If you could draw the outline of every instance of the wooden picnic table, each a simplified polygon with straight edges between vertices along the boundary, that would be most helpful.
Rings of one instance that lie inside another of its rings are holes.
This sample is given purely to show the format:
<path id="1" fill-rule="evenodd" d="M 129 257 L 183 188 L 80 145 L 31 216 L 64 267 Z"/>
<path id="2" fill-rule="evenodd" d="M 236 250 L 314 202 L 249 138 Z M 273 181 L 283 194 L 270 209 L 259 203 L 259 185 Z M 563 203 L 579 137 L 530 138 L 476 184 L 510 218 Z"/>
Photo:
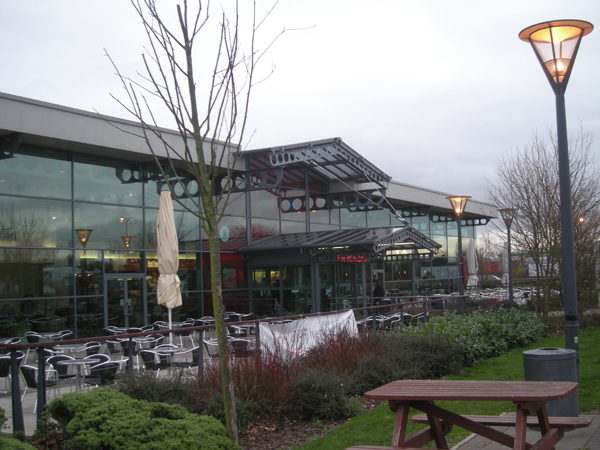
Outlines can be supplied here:
<path id="1" fill-rule="evenodd" d="M 545 405 L 550 401 L 563 399 L 578 389 L 578 384 L 573 382 L 519 381 L 463 381 L 441 380 L 399 380 L 365 393 L 366 399 L 388 401 L 390 409 L 396 413 L 396 418 L 391 447 L 361 446 L 352 447 L 353 450 L 410 448 L 419 448 L 433 440 L 438 449 L 449 449 L 445 436 L 454 425 L 472 432 L 516 450 L 551 450 L 564 434 L 564 428 L 586 426 L 585 419 L 577 420 L 549 420 Z M 490 427 L 494 421 L 485 419 L 493 416 L 463 416 L 437 406 L 435 401 L 511 401 L 515 406 L 517 412 L 514 416 L 515 436 L 511 436 Z M 408 414 L 411 407 L 426 414 L 426 421 L 430 426 L 406 438 Z M 525 442 L 528 416 L 536 416 L 541 433 L 540 439 L 532 445 Z"/>

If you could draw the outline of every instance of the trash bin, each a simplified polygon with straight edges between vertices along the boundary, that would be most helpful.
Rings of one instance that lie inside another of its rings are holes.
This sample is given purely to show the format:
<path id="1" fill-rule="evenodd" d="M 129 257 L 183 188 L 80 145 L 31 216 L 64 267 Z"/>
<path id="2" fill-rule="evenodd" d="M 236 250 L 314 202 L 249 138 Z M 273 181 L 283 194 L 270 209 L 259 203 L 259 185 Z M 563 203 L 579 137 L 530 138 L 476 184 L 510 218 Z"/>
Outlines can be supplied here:
<path id="1" fill-rule="evenodd" d="M 381 305 L 389 305 L 392 303 L 391 299 L 387 298 L 384 298 L 379 301 L 380 306 Z M 387 308 L 380 308 L 378 313 L 376 314 L 385 314 L 391 310 L 391 308 L 389 307 Z"/>
<path id="2" fill-rule="evenodd" d="M 553 347 L 547 347 L 523 352 L 524 381 L 563 381 L 578 382 L 577 371 L 577 351 L 570 349 L 565 349 Z M 564 399 L 550 402 L 546 405 L 549 416 L 578 417 L 578 394 L 577 391 Z"/>

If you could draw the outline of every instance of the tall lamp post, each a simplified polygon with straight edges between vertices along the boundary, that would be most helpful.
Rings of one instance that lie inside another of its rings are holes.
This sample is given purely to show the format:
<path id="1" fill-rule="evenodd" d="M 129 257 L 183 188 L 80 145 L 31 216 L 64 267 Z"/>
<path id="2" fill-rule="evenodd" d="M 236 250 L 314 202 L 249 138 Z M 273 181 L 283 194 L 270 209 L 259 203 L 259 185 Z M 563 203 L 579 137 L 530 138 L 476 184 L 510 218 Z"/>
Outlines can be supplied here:
<path id="1" fill-rule="evenodd" d="M 460 313 L 465 314 L 464 283 L 463 276 L 464 270 L 462 252 L 462 243 L 461 220 L 462 215 L 466 206 L 467 202 L 471 197 L 469 196 L 449 196 L 451 197 L 446 197 L 450 202 L 455 215 L 457 219 L 458 247 L 458 256 L 457 254 L 459 274 L 458 281 L 460 299 L 461 309 Z"/>
<path id="2" fill-rule="evenodd" d="M 507 229 L 508 253 L 508 279 L 509 301 L 509 309 L 512 309 L 513 305 L 513 293 L 512 270 L 511 240 L 510 228 L 516 214 L 517 209 L 513 208 L 508 208 L 504 209 L 500 209 L 499 211 L 501 215 Z"/>
<path id="3" fill-rule="evenodd" d="M 557 135 L 559 167 L 560 201 L 562 246 L 563 287 L 564 297 L 565 329 L 565 346 L 578 352 L 578 335 L 577 296 L 574 245 L 574 226 L 573 222 L 568 147 L 565 105 L 564 95 L 582 37 L 590 33 L 593 29 L 593 25 L 586 21 L 570 20 L 562 20 L 542 23 L 528 27 L 519 33 L 519 39 L 530 43 L 555 94 L 557 122 Z"/>

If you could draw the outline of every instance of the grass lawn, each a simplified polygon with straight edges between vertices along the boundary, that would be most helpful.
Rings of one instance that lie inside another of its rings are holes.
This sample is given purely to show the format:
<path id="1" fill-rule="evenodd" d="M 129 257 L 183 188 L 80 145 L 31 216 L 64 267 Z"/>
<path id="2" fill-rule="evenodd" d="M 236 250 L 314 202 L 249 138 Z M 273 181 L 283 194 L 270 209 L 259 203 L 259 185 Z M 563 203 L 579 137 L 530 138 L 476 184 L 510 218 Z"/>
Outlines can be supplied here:
<path id="1" fill-rule="evenodd" d="M 363 414 L 332 430 L 323 437 L 313 439 L 300 446 L 298 450 L 324 449 L 329 450 L 342 450 L 355 445 L 366 444 L 371 445 L 390 446 L 395 417 L 386 404 L 368 413 Z M 600 409 L 600 327 L 589 327 L 579 332 L 580 360 L 579 370 L 580 376 L 579 409 L 581 413 Z M 474 367 L 466 369 L 463 373 L 445 378 L 456 380 L 523 380 L 523 372 L 522 351 L 545 347 L 555 347 L 564 348 L 564 336 L 542 339 L 526 347 L 520 348 L 498 357 L 487 360 Z M 498 415 L 504 412 L 515 412 L 511 402 L 438 402 L 439 406 L 460 414 L 475 414 Z M 447 436 L 448 444 L 453 446 L 470 434 L 466 431 L 454 426 L 452 433 Z M 424 427 L 409 421 L 408 435 Z M 417 412 L 413 410 L 411 415 Z"/>

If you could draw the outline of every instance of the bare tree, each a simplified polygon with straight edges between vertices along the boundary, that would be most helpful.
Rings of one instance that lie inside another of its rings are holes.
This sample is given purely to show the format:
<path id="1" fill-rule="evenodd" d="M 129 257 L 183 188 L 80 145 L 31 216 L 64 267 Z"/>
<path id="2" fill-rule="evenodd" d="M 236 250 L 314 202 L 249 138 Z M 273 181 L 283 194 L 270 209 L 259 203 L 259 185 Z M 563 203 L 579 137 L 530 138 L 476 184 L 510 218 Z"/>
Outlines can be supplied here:
<path id="1" fill-rule="evenodd" d="M 549 130 L 547 141 L 535 134 L 532 143 L 515 152 L 503 155 L 496 169 L 497 182 L 487 180 L 486 199 L 501 208 L 519 208 L 511 229 L 511 235 L 514 246 L 527 254 L 536 270 L 536 281 L 538 296 L 532 299 L 537 313 L 548 314 L 549 302 L 554 279 L 562 280 L 562 259 L 559 188 L 557 144 L 555 135 Z M 578 287 L 597 283 L 595 271 L 590 272 L 590 250 L 595 247 L 591 242 L 596 242 L 600 228 L 600 167 L 595 164 L 590 154 L 594 141 L 593 135 L 580 128 L 576 136 L 571 136 L 569 144 L 571 181 L 572 185 L 572 203 L 574 218 L 585 217 L 587 223 L 577 229 L 575 236 L 576 258 L 586 270 L 579 270 L 578 279 L 585 278 Z"/>
<path id="2" fill-rule="evenodd" d="M 482 272 L 486 262 L 497 261 L 501 255 L 502 249 L 502 242 L 495 233 L 488 232 L 482 234 L 477 237 L 477 255 L 478 265 L 480 268 L 480 272 Z"/>
<path id="3" fill-rule="evenodd" d="M 220 361 L 227 432 L 236 443 L 238 437 L 233 389 L 224 315 L 219 247 L 218 225 L 225 212 L 234 181 L 234 169 L 244 137 L 252 87 L 261 80 L 256 80 L 255 72 L 258 62 L 278 36 L 261 51 L 256 48 L 257 31 L 273 9 L 268 10 L 261 19 L 257 18 L 256 2 L 252 3 L 252 13 L 248 24 L 242 22 L 238 1 L 229 2 L 230 15 L 223 8 L 213 20 L 210 1 L 197 0 L 191 1 L 184 0 L 176 6 L 176 25 L 170 26 L 168 6 L 153 0 L 130 0 L 141 20 L 148 38 L 149 46 L 143 57 L 145 72 L 135 79 L 122 75 L 113 61 L 128 96 L 128 103 L 115 98 L 141 123 L 143 135 L 171 192 L 177 187 L 184 195 L 186 202 L 172 196 L 183 207 L 199 217 L 209 243 L 212 294 Z M 157 125 L 155 104 L 167 109 L 174 122 L 181 139 L 177 143 Z M 188 190 L 190 176 L 197 182 L 198 194 Z M 158 160 L 166 157 L 167 163 Z"/>

